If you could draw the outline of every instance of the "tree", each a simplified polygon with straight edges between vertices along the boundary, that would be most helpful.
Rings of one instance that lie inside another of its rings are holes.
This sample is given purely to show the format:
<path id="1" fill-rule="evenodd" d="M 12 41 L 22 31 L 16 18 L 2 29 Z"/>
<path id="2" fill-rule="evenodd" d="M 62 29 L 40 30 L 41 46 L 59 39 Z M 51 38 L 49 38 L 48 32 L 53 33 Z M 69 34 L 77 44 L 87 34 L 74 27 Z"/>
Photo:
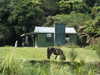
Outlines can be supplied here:
<path id="1" fill-rule="evenodd" d="M 84 13 L 89 13 L 90 12 L 90 8 L 88 7 L 87 6 L 82 0 L 61 0 L 57 2 L 58 6 L 60 11 L 64 13 L 71 13 L 73 11 Z"/>
<path id="2" fill-rule="evenodd" d="M 90 20 L 92 18 L 87 14 L 77 13 L 73 12 L 73 13 L 66 15 L 68 14 L 62 14 L 54 16 L 53 17 L 54 21 L 59 20 L 57 22 L 66 24 L 68 26 L 83 26 L 87 20 Z"/>
<path id="3" fill-rule="evenodd" d="M 55 23 L 63 23 L 67 25 L 65 26 L 73 26 L 77 28 L 83 27 L 83 29 L 82 31 L 87 34 L 90 33 L 94 33 L 99 34 L 100 32 L 99 25 L 100 27 L 100 12 L 99 14 L 100 8 L 100 0 L 66 0 L 5 0 L 2 2 L 0 2 L 0 40 L 2 40 L 9 45 L 10 44 L 11 46 L 13 42 L 13 45 L 15 41 L 19 39 L 20 39 L 20 35 L 24 34 L 30 38 L 32 38 L 29 34 L 34 31 L 34 27 L 37 25 L 42 26 L 51 26 Z M 8 39 L 9 41 L 9 42 L 7 41 Z M 77 29 L 80 30 L 82 29 Z"/>
<path id="4" fill-rule="evenodd" d="M 98 0 L 90 0 L 92 1 L 88 0 L 83 0 L 88 6 L 93 7 L 97 1 L 100 1 Z"/>
<path id="5" fill-rule="evenodd" d="M 7 27 L 4 27 L 11 31 L 12 29 L 14 33 L 14 35 L 12 33 L 12 37 L 14 37 L 15 34 L 16 35 L 14 40 L 16 41 L 20 36 L 21 34 L 25 33 L 29 33 L 33 31 L 34 31 L 35 24 L 36 25 L 41 25 L 43 23 L 44 17 L 44 12 L 40 7 L 40 3 L 39 1 L 31 0 L 10 0 L 9 3 L 7 3 L 4 7 L 3 5 L 1 9 L 0 7 L 0 21 L 2 26 L 4 25 Z"/>

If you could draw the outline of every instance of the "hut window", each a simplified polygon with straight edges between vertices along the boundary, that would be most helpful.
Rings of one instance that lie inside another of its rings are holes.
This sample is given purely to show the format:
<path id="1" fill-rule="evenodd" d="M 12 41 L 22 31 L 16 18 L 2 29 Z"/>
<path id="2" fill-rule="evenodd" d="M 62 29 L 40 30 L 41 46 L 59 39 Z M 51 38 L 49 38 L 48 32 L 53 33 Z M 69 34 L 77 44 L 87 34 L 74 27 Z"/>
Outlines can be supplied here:
<path id="1" fill-rule="evenodd" d="M 70 38 L 68 37 L 65 38 L 66 43 L 69 43 L 70 42 Z"/>
<path id="2" fill-rule="evenodd" d="M 70 38 L 69 34 L 66 34 L 66 38 L 65 39 L 66 43 L 69 43 L 70 42 Z"/>
<path id="3" fill-rule="evenodd" d="M 52 36 L 53 38 L 52 34 L 47 34 L 46 37 L 47 42 L 48 41 L 52 41 L 53 40 Z"/>
<path id="4" fill-rule="evenodd" d="M 47 34 L 48 39 L 49 38 L 52 37 L 52 34 Z"/>

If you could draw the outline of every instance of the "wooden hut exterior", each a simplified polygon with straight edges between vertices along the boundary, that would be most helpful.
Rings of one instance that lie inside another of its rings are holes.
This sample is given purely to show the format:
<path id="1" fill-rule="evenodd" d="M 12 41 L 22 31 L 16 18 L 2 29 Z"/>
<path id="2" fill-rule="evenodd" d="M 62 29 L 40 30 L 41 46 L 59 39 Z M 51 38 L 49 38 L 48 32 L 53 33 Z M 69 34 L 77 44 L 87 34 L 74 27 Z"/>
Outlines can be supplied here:
<path id="1" fill-rule="evenodd" d="M 61 45 L 68 44 L 72 43 L 77 44 L 77 33 L 75 29 L 73 28 L 75 27 L 61 27 L 65 29 L 61 29 L 59 26 L 58 28 L 60 28 L 58 32 L 58 29 L 57 31 L 55 27 L 57 26 L 53 27 L 42 27 L 36 26 L 34 31 L 35 35 L 33 42 L 33 45 L 36 47 L 45 47 L 57 45 Z M 64 33 L 62 32 L 59 31 L 63 31 L 64 31 Z M 56 34 L 57 32 L 57 36 Z"/>

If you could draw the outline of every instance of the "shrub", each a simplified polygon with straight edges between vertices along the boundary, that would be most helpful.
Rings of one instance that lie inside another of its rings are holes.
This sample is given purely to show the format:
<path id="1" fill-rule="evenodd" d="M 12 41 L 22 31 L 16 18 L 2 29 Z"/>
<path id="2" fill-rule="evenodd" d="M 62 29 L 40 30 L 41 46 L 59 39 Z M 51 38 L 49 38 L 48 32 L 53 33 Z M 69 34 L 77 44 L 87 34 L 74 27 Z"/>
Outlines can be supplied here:
<path id="1" fill-rule="evenodd" d="M 95 47 L 96 52 L 100 58 L 100 41 Z"/>
<path id="2" fill-rule="evenodd" d="M 2 60 L 0 70 L 2 75 L 22 75 L 22 67 L 23 69 L 22 63 L 17 60 L 15 56 L 15 54 L 13 50 L 10 50 L 6 57 Z"/>
<path id="3" fill-rule="evenodd" d="M 74 62 L 77 56 L 77 54 L 74 47 L 72 47 L 71 51 L 69 53 L 69 57 L 71 62 Z"/>

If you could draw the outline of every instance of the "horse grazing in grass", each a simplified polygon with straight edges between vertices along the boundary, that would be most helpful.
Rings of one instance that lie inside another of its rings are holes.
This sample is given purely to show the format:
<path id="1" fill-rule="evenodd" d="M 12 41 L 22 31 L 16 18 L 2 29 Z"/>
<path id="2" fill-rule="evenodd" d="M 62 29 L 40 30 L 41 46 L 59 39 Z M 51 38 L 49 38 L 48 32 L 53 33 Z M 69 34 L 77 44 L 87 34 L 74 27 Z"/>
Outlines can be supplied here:
<path id="1" fill-rule="evenodd" d="M 47 57 L 49 60 L 52 54 L 56 55 L 55 58 L 56 59 L 59 54 L 61 60 L 65 60 L 66 59 L 64 54 L 62 50 L 59 48 L 47 48 Z"/>

